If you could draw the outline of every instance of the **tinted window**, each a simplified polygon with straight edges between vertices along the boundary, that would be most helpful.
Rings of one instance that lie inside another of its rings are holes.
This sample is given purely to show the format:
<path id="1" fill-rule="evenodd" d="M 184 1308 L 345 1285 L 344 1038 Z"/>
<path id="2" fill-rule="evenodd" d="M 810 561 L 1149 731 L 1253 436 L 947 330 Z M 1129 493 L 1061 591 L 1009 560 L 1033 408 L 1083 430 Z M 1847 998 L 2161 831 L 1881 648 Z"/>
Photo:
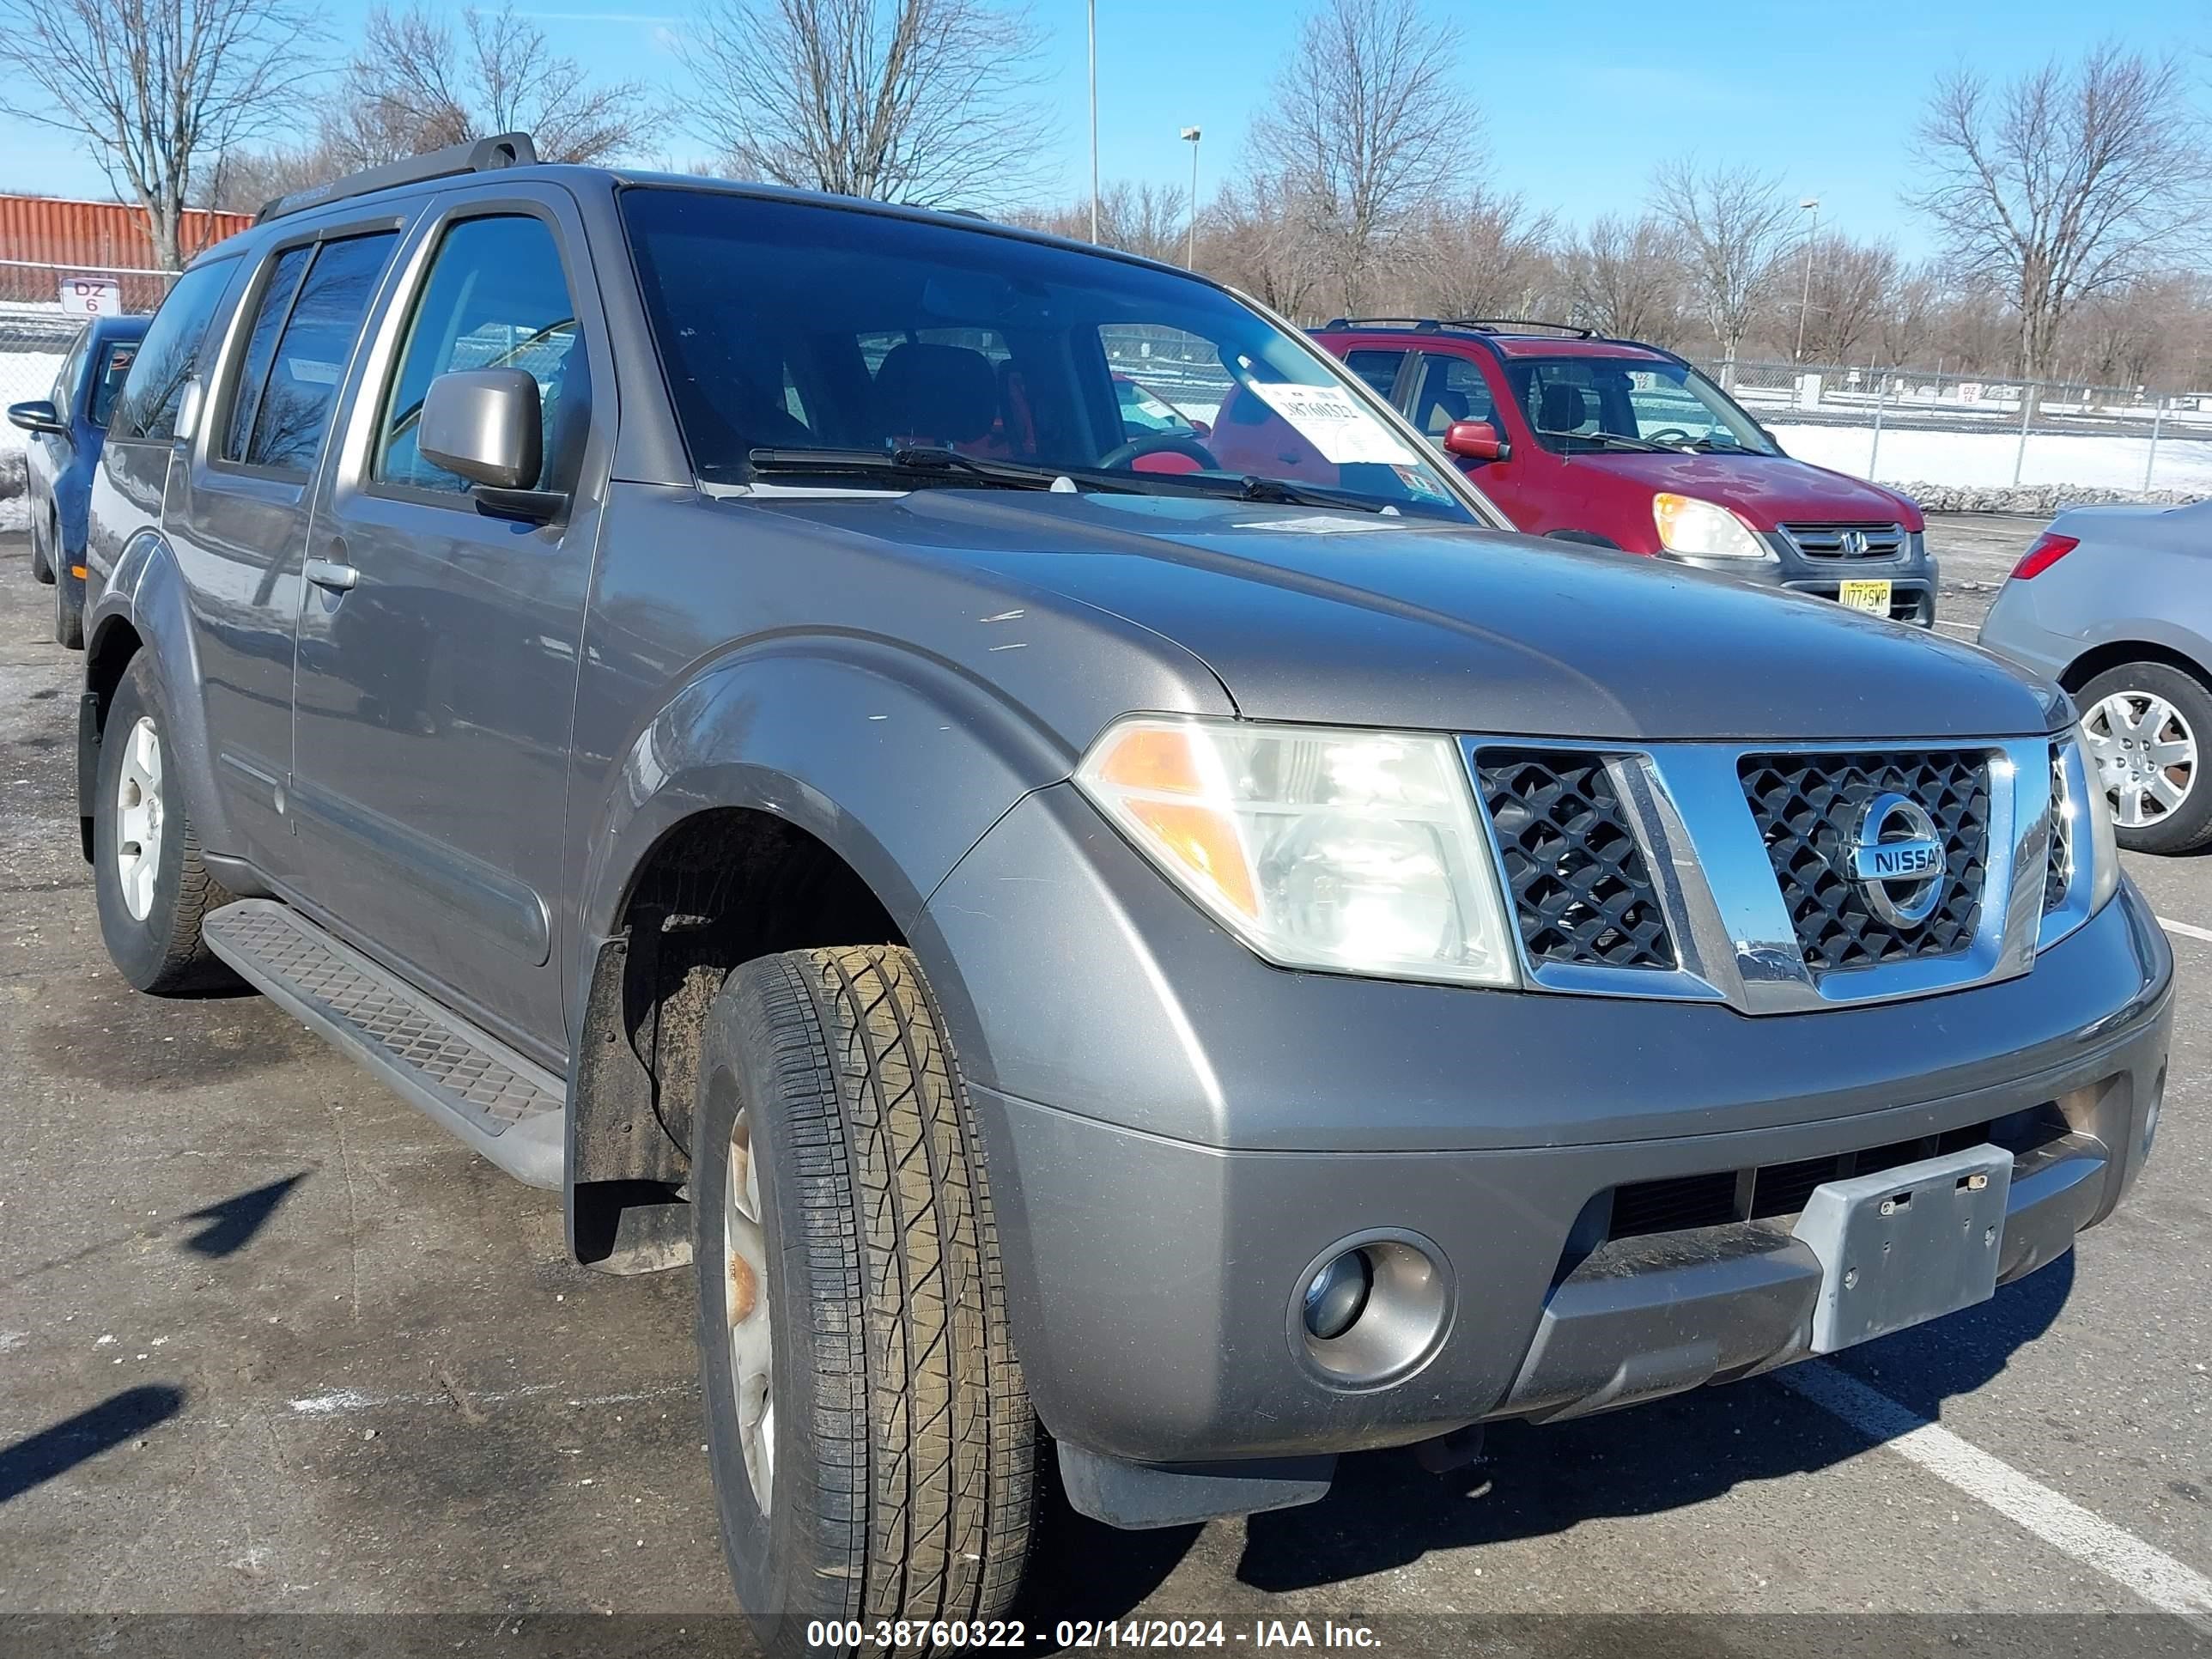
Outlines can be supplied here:
<path id="1" fill-rule="evenodd" d="M 1392 396 L 1397 374 L 1407 354 L 1404 350 L 1361 349 L 1347 353 L 1345 357 L 1346 365 L 1372 389 L 1387 399 Z"/>
<path id="2" fill-rule="evenodd" d="M 1656 447 L 1706 451 L 1777 453 L 1772 442 L 1719 387 L 1686 364 L 1600 356 L 1562 359 L 1515 359 L 1507 363 L 1507 377 L 1541 445 L 1559 453 L 1576 453 L 1592 448 Z"/>
<path id="3" fill-rule="evenodd" d="M 750 481 L 755 450 L 863 451 L 888 456 L 919 444 L 1068 473 L 1110 472 L 1114 486 L 1241 495 L 1252 475 L 1464 520 L 1468 515 L 1437 470 L 1358 397 L 1335 362 L 1214 286 L 1185 274 L 964 226 L 701 190 L 631 187 L 621 198 L 649 317 L 696 471 L 708 480 Z M 787 474 L 797 462 L 818 477 L 837 457 L 811 464 L 793 456 L 767 457 L 768 466 Z M 1170 455 L 1137 441 L 1173 435 Z"/>
<path id="4" fill-rule="evenodd" d="M 1494 402 L 1480 367 L 1468 359 L 1431 355 L 1425 357 L 1413 412 L 1414 422 L 1431 437 L 1442 438 L 1455 421 L 1496 422 Z"/>
<path id="5" fill-rule="evenodd" d="M 105 427 L 139 348 L 137 340 L 112 341 L 100 349 L 100 362 L 96 365 L 89 408 L 89 419 L 94 426 Z"/>
<path id="6" fill-rule="evenodd" d="M 381 271 L 398 237 L 393 232 L 322 243 L 316 251 L 275 347 L 242 459 L 245 465 L 300 475 L 310 472 L 320 450 L 335 403 Z"/>
<path id="7" fill-rule="evenodd" d="M 167 441 L 173 437 L 177 413 L 185 388 L 197 373 L 200 349 L 210 320 L 235 270 L 235 261 L 226 259 L 193 268 L 179 277 L 155 313 L 128 374 L 112 423 L 113 437 Z"/>
<path id="8" fill-rule="evenodd" d="M 276 258 L 263 281 L 260 294 L 237 374 L 220 456 L 233 462 L 243 459 L 275 356 L 277 340 L 314 249 L 312 243 L 285 250 Z"/>
<path id="9" fill-rule="evenodd" d="M 76 338 L 57 372 L 56 378 L 48 395 L 57 411 L 66 420 L 71 415 L 80 374 L 88 342 L 91 325 L 87 325 Z"/>
<path id="10" fill-rule="evenodd" d="M 586 353 L 576 349 L 579 327 L 550 228 L 535 217 L 516 216 L 465 219 L 446 231 L 415 309 L 392 390 L 387 399 L 373 477 L 388 482 L 440 491 L 465 492 L 468 482 L 422 459 L 416 447 L 416 428 L 426 393 L 434 377 L 450 371 L 495 367 L 524 368 L 538 384 L 545 431 L 544 483 L 570 476 L 587 402 Z M 778 401 L 797 401 L 794 389 L 782 386 Z"/>

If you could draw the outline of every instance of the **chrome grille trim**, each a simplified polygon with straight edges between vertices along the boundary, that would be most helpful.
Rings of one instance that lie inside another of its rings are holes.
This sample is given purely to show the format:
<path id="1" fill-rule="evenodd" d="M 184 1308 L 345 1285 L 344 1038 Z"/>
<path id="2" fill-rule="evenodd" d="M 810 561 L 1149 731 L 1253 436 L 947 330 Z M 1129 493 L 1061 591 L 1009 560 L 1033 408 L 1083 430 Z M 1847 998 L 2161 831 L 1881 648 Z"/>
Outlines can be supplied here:
<path id="1" fill-rule="evenodd" d="M 1781 524 L 1778 532 L 1806 559 L 1826 561 L 1890 560 L 1905 554 L 1910 545 L 1908 533 L 1900 523 L 1836 522 Z"/>
<path id="2" fill-rule="evenodd" d="M 1971 741 L 1947 738 L 1902 742 L 1609 744 L 1538 741 L 1486 735 L 1461 739 L 1468 780 L 1480 799 L 1475 753 L 1488 747 L 1601 752 L 1656 884 L 1680 965 L 1668 970 L 1522 962 L 1525 985 L 1540 991 L 1721 1002 L 1747 1014 L 1789 1013 L 1905 1000 L 2014 977 L 2031 969 L 2039 944 L 2063 934 L 2052 927 L 2087 903 L 2086 888 L 2046 916 L 2043 908 L 2053 807 L 2051 738 Z M 1964 750 L 1988 753 L 1990 802 L 1985 878 L 1974 933 L 1957 953 L 1820 974 L 1809 967 L 1738 770 L 1747 755 Z"/>
<path id="3" fill-rule="evenodd" d="M 2049 830 L 2063 849 L 2055 860 L 2046 842 L 2045 892 L 2054 879 L 2063 879 L 2063 890 L 2055 903 L 2046 903 L 2041 918 L 2038 949 L 2045 948 L 2064 938 L 2087 921 L 2091 884 L 2088 872 L 2074 853 L 2081 842 L 2071 820 L 2079 803 L 2085 802 L 2089 784 L 2088 764 L 2078 742 L 2069 736 L 2054 741 L 2049 770 L 2053 785 L 2049 801 Z"/>

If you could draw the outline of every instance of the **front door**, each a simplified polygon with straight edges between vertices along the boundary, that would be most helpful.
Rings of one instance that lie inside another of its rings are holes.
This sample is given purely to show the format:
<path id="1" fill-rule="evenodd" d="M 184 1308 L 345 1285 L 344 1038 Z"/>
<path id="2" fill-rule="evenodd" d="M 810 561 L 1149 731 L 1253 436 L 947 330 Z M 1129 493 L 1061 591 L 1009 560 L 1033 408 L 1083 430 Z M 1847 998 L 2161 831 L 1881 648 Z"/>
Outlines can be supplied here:
<path id="1" fill-rule="evenodd" d="M 1426 352 L 1420 357 L 1413 379 L 1408 418 L 1439 447 L 1452 423 L 1461 421 L 1487 422 L 1503 441 L 1510 436 L 1481 364 L 1468 357 Z M 1518 529 L 1536 532 L 1550 526 L 1540 522 L 1540 507 L 1528 499 L 1521 480 L 1527 468 L 1516 468 L 1513 452 L 1506 459 L 1478 463 L 1455 457 L 1452 459 L 1477 488 L 1484 492 Z"/>
<path id="2" fill-rule="evenodd" d="M 554 943 L 577 657 L 598 512 L 579 488 L 586 454 L 605 452 L 592 428 L 592 381 L 610 385 L 599 317 L 575 300 L 593 291 L 580 264 L 583 239 L 564 192 L 509 188 L 497 195 L 442 197 L 369 351 L 337 464 L 325 473 L 308 533 L 308 586 L 297 627 L 291 809 L 301 840 L 301 890 L 340 932 L 526 1051 L 557 1066 L 564 1030 Z M 519 523 L 480 514 L 465 481 L 428 462 L 416 447 L 416 424 L 430 380 L 450 369 L 520 366 L 538 381 L 546 428 L 541 487 L 576 491 L 572 509 L 549 526 Z"/>

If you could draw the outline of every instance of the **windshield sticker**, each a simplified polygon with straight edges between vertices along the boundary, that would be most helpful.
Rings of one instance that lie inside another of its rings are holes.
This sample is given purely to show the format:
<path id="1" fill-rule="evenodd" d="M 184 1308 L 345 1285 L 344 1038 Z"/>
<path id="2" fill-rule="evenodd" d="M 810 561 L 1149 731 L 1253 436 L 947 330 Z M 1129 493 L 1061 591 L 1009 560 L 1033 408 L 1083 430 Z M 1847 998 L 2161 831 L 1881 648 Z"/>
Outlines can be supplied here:
<path id="1" fill-rule="evenodd" d="M 1412 464 L 1418 459 L 1342 387 L 1255 381 L 1250 386 L 1330 464 L 1379 463 L 1388 465 Z"/>
<path id="2" fill-rule="evenodd" d="M 1406 520 L 1366 514 L 1357 517 L 1317 516 L 1237 522 L 1235 528 L 1265 532 L 1310 535 L 1362 534 L 1408 527 Z"/>

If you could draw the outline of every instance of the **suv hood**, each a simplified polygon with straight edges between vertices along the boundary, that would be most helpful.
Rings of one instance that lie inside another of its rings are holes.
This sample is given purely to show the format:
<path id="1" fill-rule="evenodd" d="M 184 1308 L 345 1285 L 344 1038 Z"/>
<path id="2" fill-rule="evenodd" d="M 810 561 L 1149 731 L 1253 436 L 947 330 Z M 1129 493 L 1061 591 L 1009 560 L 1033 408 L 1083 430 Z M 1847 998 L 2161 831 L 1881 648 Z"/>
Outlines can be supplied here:
<path id="1" fill-rule="evenodd" d="M 770 513 L 873 543 L 876 550 L 1027 603 L 1027 634 L 1051 652 L 1048 595 L 1133 623 L 1202 659 L 1247 718 L 1548 737 L 1613 739 L 1878 740 L 2042 734 L 2059 719 L 2057 693 L 1979 650 L 1807 599 L 1631 556 L 1411 519 L 1170 496 L 1024 494 L 930 489 L 896 499 L 763 502 Z M 1040 672 L 1063 684 L 1106 678 L 1102 663 L 1007 659 L 1005 631 L 981 629 L 922 641 L 992 684 Z"/>
<path id="2" fill-rule="evenodd" d="M 1910 499 L 1863 480 L 1784 456 L 1613 453 L 1574 455 L 1567 465 L 1571 468 L 1590 464 L 1647 485 L 1655 492 L 1667 490 L 1712 501 L 1736 511 L 1759 530 L 1771 531 L 1782 523 L 1902 523 L 1909 532 L 1925 528 L 1920 510 Z"/>

